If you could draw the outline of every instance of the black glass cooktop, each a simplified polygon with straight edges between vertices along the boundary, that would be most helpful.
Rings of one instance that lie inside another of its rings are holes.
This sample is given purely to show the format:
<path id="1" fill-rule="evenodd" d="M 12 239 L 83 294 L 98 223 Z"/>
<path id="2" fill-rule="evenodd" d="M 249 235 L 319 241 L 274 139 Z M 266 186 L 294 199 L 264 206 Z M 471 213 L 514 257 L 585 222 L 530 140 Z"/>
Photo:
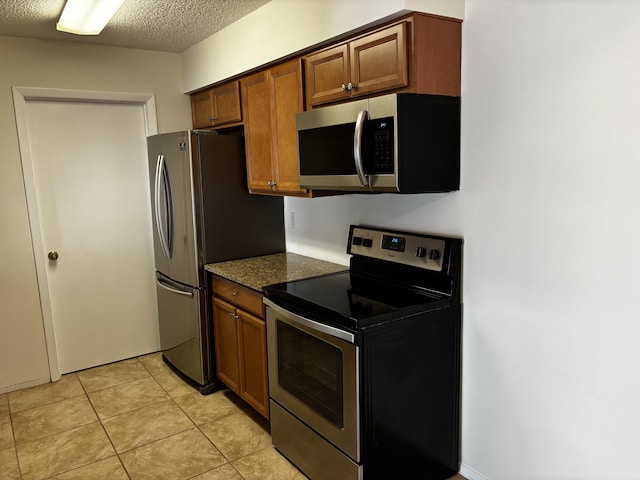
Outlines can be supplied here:
<path id="1" fill-rule="evenodd" d="M 291 303 L 298 304 L 301 308 L 305 305 L 319 306 L 331 312 L 337 313 L 341 316 L 353 320 L 356 325 L 361 321 L 382 315 L 407 309 L 436 301 L 442 297 L 387 283 L 347 271 L 333 274 L 274 285 L 266 289 L 267 297 L 271 293 Z"/>

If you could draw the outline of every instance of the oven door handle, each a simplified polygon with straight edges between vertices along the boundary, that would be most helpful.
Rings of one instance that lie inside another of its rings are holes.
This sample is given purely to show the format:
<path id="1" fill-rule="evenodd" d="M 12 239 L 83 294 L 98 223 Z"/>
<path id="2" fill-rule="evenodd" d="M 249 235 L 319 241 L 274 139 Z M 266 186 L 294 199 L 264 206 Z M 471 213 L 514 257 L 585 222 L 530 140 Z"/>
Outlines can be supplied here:
<path id="1" fill-rule="evenodd" d="M 279 306 L 268 298 L 263 298 L 263 303 L 281 315 L 286 317 L 289 322 L 300 326 L 344 340 L 352 344 L 355 344 L 355 335 L 349 332 L 324 324 L 296 314 Z"/>

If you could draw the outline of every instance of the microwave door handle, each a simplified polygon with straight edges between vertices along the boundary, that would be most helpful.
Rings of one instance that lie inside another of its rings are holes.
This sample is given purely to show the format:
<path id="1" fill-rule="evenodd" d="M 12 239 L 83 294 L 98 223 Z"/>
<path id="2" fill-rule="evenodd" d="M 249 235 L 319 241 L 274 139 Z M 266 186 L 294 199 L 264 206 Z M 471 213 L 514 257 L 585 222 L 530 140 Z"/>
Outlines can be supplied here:
<path id="1" fill-rule="evenodd" d="M 368 118 L 368 110 L 363 110 L 358 113 L 356 121 L 354 137 L 354 162 L 357 173 L 361 183 L 364 186 L 369 186 L 368 176 L 365 174 L 362 161 L 362 135 L 364 123 Z"/>

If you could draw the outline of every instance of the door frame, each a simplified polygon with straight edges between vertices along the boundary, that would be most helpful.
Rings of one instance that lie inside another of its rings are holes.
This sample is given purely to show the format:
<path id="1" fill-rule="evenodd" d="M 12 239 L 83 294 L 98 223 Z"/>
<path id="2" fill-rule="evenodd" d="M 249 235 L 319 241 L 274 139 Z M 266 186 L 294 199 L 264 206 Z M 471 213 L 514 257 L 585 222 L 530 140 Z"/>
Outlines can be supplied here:
<path id="1" fill-rule="evenodd" d="M 51 381 L 56 381 L 61 377 L 53 319 L 46 264 L 42 255 L 43 249 L 43 242 L 40 224 L 40 214 L 37 203 L 36 187 L 33 162 L 30 145 L 30 139 L 27 126 L 26 105 L 27 101 L 40 101 L 49 100 L 61 102 L 101 103 L 138 105 L 142 107 L 145 124 L 146 136 L 158 134 L 155 98 L 153 94 L 77 90 L 31 87 L 12 87 L 19 146 L 26 198 L 32 244 L 33 255 L 35 263 L 40 303 Z"/>

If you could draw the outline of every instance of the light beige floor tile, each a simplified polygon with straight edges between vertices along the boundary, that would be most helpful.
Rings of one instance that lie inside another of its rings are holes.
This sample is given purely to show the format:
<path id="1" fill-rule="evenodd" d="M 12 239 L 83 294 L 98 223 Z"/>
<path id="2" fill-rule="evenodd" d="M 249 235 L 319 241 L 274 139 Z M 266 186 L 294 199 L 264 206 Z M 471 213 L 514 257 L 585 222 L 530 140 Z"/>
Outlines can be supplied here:
<path id="1" fill-rule="evenodd" d="M 55 476 L 50 480 L 128 480 L 129 478 L 118 457 L 114 456 L 95 463 Z"/>
<path id="2" fill-rule="evenodd" d="M 199 392 L 196 388 L 190 385 L 173 373 L 158 375 L 154 376 L 155 379 L 171 397 L 175 398 L 181 396 Z"/>
<path id="3" fill-rule="evenodd" d="M 11 421 L 11 418 L 9 414 L 0 414 L 0 450 L 9 448 L 14 446 L 14 438 Z"/>
<path id="4" fill-rule="evenodd" d="M 20 480 L 20 474 L 16 455 L 16 451 L 14 447 L 6 449 L 0 449 L 0 480 Z"/>
<path id="5" fill-rule="evenodd" d="M 161 352 L 156 352 L 139 358 L 140 362 L 151 375 L 154 376 L 169 374 L 176 375 L 167 364 L 163 361 Z"/>
<path id="6" fill-rule="evenodd" d="M 14 413 L 43 405 L 78 396 L 84 395 L 84 391 L 75 374 L 64 375 L 59 381 L 8 393 L 10 411 Z"/>
<path id="7" fill-rule="evenodd" d="M 231 464 L 226 464 L 220 467 L 219 467 L 197 476 L 190 480 L 244 480 L 243 478 Z"/>
<path id="8" fill-rule="evenodd" d="M 23 480 L 40 480 L 84 466 L 109 457 L 116 454 L 108 438 L 99 422 L 95 422 L 60 434 L 50 436 L 37 440 L 16 445 Z"/>
<path id="9" fill-rule="evenodd" d="M 98 421 L 97 416 L 85 395 L 37 407 L 14 414 L 12 419 L 16 442 L 20 443 L 35 440 L 50 435 L 64 432 L 80 426 L 86 425 Z"/>
<path id="10" fill-rule="evenodd" d="M 9 414 L 8 394 L 0 394 L 0 415 L 2 415 Z"/>
<path id="11" fill-rule="evenodd" d="M 121 458 L 132 480 L 183 480 L 188 479 L 224 464 L 226 460 L 201 432 L 195 428 L 121 454 Z"/>
<path id="12" fill-rule="evenodd" d="M 193 428 L 194 424 L 174 402 L 170 400 L 110 418 L 103 421 L 105 428 L 115 447 L 117 452 L 123 452 L 181 432 Z"/>
<path id="13" fill-rule="evenodd" d="M 269 447 L 231 462 L 245 480 L 306 480 L 306 477 L 285 458 L 272 447 Z"/>
<path id="14" fill-rule="evenodd" d="M 104 419 L 128 412 L 150 405 L 164 401 L 170 398 L 158 383 L 150 376 L 149 377 L 101 390 L 88 393 L 89 398 L 100 418 Z"/>
<path id="15" fill-rule="evenodd" d="M 137 359 L 131 359 L 115 363 L 89 369 L 77 373 L 79 379 L 87 392 L 92 392 L 151 376 L 149 373 Z"/>
<path id="16" fill-rule="evenodd" d="M 203 432 L 226 458 L 231 461 L 271 446 L 271 438 L 266 421 L 262 422 L 257 417 L 253 418 L 245 413 L 237 413 L 206 424 L 200 427 Z"/>
<path id="17" fill-rule="evenodd" d="M 225 390 L 208 395 L 202 395 L 198 392 L 183 396 L 175 397 L 174 400 L 197 425 L 205 424 L 236 413 L 242 412 L 243 409 L 238 402 L 237 397 Z"/>

